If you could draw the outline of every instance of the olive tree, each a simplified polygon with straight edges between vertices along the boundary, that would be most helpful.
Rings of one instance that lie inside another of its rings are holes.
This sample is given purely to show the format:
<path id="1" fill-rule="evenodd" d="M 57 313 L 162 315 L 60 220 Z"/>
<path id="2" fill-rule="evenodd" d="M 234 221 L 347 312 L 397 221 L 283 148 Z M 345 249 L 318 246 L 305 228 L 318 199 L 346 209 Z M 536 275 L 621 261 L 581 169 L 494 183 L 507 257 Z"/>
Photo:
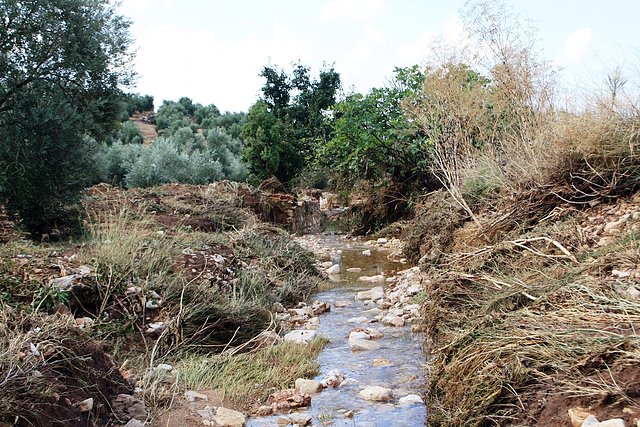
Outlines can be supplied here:
<path id="1" fill-rule="evenodd" d="M 115 6 L 110 0 L 5 0 L 0 3 L 0 198 L 10 213 L 17 216 L 34 237 L 59 229 L 75 218 L 74 208 L 89 173 L 90 144 L 85 143 L 90 135 L 99 139 L 112 132 L 122 105 L 121 89 L 129 84 L 132 78 L 129 28 L 130 22 L 118 14 Z"/>

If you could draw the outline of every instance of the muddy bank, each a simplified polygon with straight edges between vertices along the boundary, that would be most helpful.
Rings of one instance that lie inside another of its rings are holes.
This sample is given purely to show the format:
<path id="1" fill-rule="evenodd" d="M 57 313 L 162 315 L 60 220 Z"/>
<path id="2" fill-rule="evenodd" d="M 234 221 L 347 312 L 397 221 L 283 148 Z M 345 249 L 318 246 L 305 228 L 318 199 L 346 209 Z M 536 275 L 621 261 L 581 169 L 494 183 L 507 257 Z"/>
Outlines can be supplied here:
<path id="1" fill-rule="evenodd" d="M 580 425 L 590 416 L 600 421 L 619 419 L 620 425 L 635 426 L 640 416 L 637 368 L 640 361 L 640 341 L 637 332 L 640 322 L 639 276 L 640 217 L 638 196 L 596 201 L 589 206 L 567 203 L 543 190 L 501 200 L 497 205 L 479 212 L 475 223 L 442 194 L 433 196 L 426 204 L 430 207 L 406 229 L 409 246 L 420 260 L 424 289 L 423 311 L 427 342 L 429 366 L 427 403 L 428 425 L 452 426 L 515 425 L 559 426 Z"/>

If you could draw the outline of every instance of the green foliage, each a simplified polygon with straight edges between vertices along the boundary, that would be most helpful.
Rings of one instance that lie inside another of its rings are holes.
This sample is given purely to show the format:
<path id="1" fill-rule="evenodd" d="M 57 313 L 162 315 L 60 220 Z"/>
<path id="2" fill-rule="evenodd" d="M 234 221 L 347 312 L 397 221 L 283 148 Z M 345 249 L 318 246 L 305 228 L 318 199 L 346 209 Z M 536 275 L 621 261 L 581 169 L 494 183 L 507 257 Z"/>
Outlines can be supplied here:
<path id="1" fill-rule="evenodd" d="M 143 140 L 139 127 L 134 123 L 130 121 L 126 121 L 122 123 L 118 132 L 118 139 L 126 144 L 142 144 Z"/>
<path id="2" fill-rule="evenodd" d="M 147 187 L 167 183 L 177 182 L 197 184 L 203 184 L 223 178 L 222 167 L 219 162 L 213 161 L 200 151 L 181 151 L 172 140 L 160 137 L 156 139 L 153 145 L 142 151 L 138 159 L 132 163 L 126 178 L 127 187 Z"/>
<path id="3" fill-rule="evenodd" d="M 0 177 L 0 191 L 9 212 L 19 215 L 20 223 L 37 239 L 44 234 L 56 234 L 76 230 L 79 226 L 79 214 L 76 204 L 79 200 L 82 189 L 88 185 L 93 169 L 91 158 L 92 145 L 83 136 L 82 131 L 85 127 L 82 116 L 72 105 L 62 97 L 46 98 L 37 98 L 34 93 L 33 99 L 22 99 L 8 112 L 2 114 L 2 120 L 20 124 L 13 126 L 0 126 L 0 162 L 2 173 Z"/>
<path id="4" fill-rule="evenodd" d="M 340 181 L 351 183 L 364 179 L 380 182 L 391 180 L 398 182 L 417 181 L 425 186 L 431 179 L 428 169 L 431 157 L 431 148 L 429 142 L 418 126 L 404 114 L 403 102 L 411 102 L 418 92 L 424 77 L 416 65 L 410 68 L 396 69 L 395 79 L 389 87 L 372 89 L 367 95 L 352 94 L 335 106 L 334 136 L 319 148 L 318 160 L 319 164 L 333 171 L 334 176 Z"/>
<path id="5" fill-rule="evenodd" d="M 141 152 L 145 149 L 143 146 L 135 144 L 126 144 L 120 141 L 116 141 L 110 145 L 102 145 L 98 150 L 94 158 L 99 181 L 108 183 L 114 185 L 124 185 L 126 176 L 131 169 L 133 162 L 140 157 Z"/>
<path id="6" fill-rule="evenodd" d="M 245 142 L 243 153 L 243 158 L 248 165 L 251 173 L 258 180 L 262 180 L 274 175 L 282 182 L 289 182 L 301 168 L 304 163 L 301 154 L 293 144 L 293 132 L 290 127 L 269 110 L 268 104 L 264 101 L 259 101 L 249 109 L 248 121 L 243 130 L 242 136 Z"/>
<path id="7" fill-rule="evenodd" d="M 172 135 L 179 129 L 186 127 L 191 127 L 194 132 L 197 127 L 190 117 L 187 108 L 181 103 L 173 101 L 167 101 L 165 100 L 158 110 L 156 117 L 156 127 L 159 133 L 166 136 Z"/>
<path id="8" fill-rule="evenodd" d="M 134 113 L 139 112 L 147 112 L 154 111 L 154 97 L 150 95 L 128 94 L 125 97 L 125 107 L 128 117 L 131 117 Z"/>
<path id="9" fill-rule="evenodd" d="M 332 68 L 321 70 L 318 80 L 312 80 L 309 76 L 309 68 L 297 63 L 294 68 L 292 75 L 288 76 L 284 71 L 271 66 L 264 67 L 261 75 L 266 81 L 262 89 L 264 98 L 258 101 L 250 110 L 248 120 L 242 135 L 246 143 L 244 157 L 255 179 L 260 180 L 275 175 L 281 182 L 287 182 L 300 173 L 303 168 L 310 164 L 318 144 L 328 140 L 332 127 L 330 117 L 325 114 L 335 103 L 336 92 L 340 86 L 340 75 Z"/>
<path id="10" fill-rule="evenodd" d="M 0 4 L 0 84 L 0 196 L 11 213 L 19 215 L 22 223 L 34 238 L 77 222 L 77 213 L 73 208 L 91 173 L 91 146 L 84 142 L 86 133 L 101 139 L 111 133 L 122 107 L 119 88 L 128 84 L 133 74 L 128 67 L 131 56 L 127 51 L 130 44 L 127 20 L 115 13 L 115 6 L 107 0 L 37 0 L 29 2 L 7 1 Z"/>

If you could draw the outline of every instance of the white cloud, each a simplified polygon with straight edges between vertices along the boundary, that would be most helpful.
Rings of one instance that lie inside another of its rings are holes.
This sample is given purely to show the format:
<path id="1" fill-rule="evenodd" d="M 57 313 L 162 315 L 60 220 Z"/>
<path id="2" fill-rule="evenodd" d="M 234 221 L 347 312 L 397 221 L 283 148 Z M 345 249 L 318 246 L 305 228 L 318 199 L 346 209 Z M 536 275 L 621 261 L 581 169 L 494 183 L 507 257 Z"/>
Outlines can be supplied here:
<path id="1" fill-rule="evenodd" d="M 573 32 L 566 38 L 564 55 L 567 60 L 572 63 L 576 63 L 580 61 L 584 55 L 588 52 L 592 36 L 592 29 L 587 27 L 582 27 Z"/>
<path id="2" fill-rule="evenodd" d="M 324 20 L 334 20 L 344 18 L 354 20 L 368 20 L 381 13 L 385 8 L 384 0 L 330 0 L 325 5 L 322 12 L 321 17 Z"/>

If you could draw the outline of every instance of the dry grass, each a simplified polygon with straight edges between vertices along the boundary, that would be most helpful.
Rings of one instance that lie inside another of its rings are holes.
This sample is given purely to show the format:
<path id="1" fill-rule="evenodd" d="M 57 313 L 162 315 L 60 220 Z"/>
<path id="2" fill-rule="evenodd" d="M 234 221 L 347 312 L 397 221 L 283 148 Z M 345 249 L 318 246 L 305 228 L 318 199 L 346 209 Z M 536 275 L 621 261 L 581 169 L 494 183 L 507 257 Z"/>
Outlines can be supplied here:
<path id="1" fill-rule="evenodd" d="M 430 344 L 429 425 L 456 426 L 507 425 L 515 423 L 534 424 L 539 413 L 530 406 L 539 399 L 539 393 L 586 398 L 612 406 L 619 404 L 638 408 L 639 389 L 627 381 L 624 372 L 640 363 L 640 340 L 636 332 L 640 322 L 640 302 L 627 296 L 624 286 L 600 276 L 607 268 L 635 267 L 640 259 L 638 248 L 640 236 L 633 232 L 622 236 L 596 253 L 587 251 L 568 255 L 548 240 L 530 239 L 484 247 L 472 252 L 455 254 L 432 273 L 440 272 L 427 286 L 424 308 Z"/>

